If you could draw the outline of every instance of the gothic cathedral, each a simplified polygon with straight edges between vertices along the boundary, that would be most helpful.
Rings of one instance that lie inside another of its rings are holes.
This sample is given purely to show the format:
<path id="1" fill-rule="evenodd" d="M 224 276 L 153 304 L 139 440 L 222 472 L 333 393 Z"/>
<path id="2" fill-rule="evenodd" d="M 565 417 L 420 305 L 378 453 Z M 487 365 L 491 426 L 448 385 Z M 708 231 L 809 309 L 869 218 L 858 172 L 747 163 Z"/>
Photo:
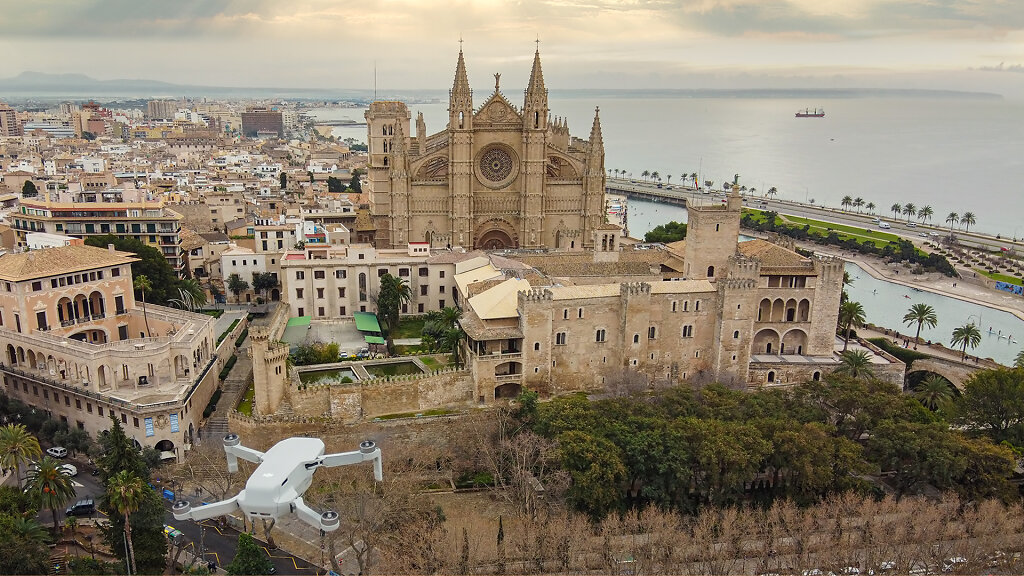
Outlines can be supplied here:
<path id="1" fill-rule="evenodd" d="M 495 73 L 495 89 L 488 99 L 475 109 L 461 49 L 449 98 L 449 123 L 445 130 L 428 135 L 421 113 L 417 115 L 415 136 L 410 133 L 410 111 L 402 101 L 374 101 L 366 113 L 369 153 L 368 175 L 370 212 L 375 230 L 375 245 L 380 248 L 401 248 L 412 242 L 427 242 L 436 247 L 457 246 L 485 249 L 528 249 L 575 250 L 594 249 L 595 230 L 604 223 L 605 167 L 600 121 L 596 111 L 589 139 L 571 138 L 566 123 L 550 116 L 539 51 L 535 55 L 523 106 L 519 109 L 500 92 L 500 75 Z"/>

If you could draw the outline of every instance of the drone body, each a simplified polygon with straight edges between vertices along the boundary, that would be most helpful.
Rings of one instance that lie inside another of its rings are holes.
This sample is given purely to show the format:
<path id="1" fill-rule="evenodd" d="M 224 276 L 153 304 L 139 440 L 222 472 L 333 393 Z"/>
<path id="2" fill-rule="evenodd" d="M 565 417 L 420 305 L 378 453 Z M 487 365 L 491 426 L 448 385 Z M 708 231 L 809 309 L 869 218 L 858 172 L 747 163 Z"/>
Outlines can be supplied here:
<path id="1" fill-rule="evenodd" d="M 317 438 L 289 438 L 281 441 L 264 453 L 242 446 L 237 435 L 230 434 L 223 438 L 229 472 L 233 473 L 238 471 L 238 458 L 260 464 L 248 480 L 245 488 L 232 498 L 198 507 L 193 509 L 188 501 L 176 501 L 171 511 L 177 520 L 201 520 L 225 515 L 239 509 L 252 520 L 274 520 L 288 513 L 294 513 L 305 522 L 324 531 L 332 531 L 338 528 L 338 515 L 331 510 L 320 515 L 303 502 L 302 495 L 310 487 L 315 470 L 320 466 L 329 467 L 347 465 L 372 460 L 374 464 L 374 476 L 377 481 L 382 480 L 381 452 L 372 441 L 362 442 L 358 451 L 326 455 L 324 442 Z"/>

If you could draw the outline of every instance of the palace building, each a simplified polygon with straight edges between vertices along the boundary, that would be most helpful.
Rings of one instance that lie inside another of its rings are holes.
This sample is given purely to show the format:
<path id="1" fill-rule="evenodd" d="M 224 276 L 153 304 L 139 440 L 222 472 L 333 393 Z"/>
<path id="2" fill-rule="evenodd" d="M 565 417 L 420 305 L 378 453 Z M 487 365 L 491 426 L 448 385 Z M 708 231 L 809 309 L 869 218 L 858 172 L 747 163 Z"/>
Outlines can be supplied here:
<path id="1" fill-rule="evenodd" d="M 466 248 L 580 250 L 593 248 L 594 232 L 604 221 L 603 205 L 605 189 L 604 149 L 599 118 L 596 112 L 589 139 L 571 137 L 565 122 L 550 115 L 539 50 L 535 55 L 523 103 L 518 107 L 501 92 L 500 74 L 495 74 L 495 91 L 481 104 L 475 107 L 463 54 L 460 50 L 449 101 L 449 122 L 445 129 L 429 135 L 421 114 L 417 115 L 413 134 L 410 112 L 404 102 L 374 101 L 365 115 L 368 129 L 369 162 L 368 167 L 370 212 L 376 231 L 374 242 L 378 248 L 404 248 L 409 242 L 429 242 L 432 247 L 461 246 Z"/>

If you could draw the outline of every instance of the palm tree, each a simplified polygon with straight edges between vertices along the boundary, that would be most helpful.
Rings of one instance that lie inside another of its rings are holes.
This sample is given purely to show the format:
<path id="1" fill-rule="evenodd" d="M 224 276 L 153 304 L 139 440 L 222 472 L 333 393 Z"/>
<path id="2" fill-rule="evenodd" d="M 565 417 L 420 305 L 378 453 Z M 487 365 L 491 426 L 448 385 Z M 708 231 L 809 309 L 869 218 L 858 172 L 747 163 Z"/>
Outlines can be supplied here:
<path id="1" fill-rule="evenodd" d="M 1020 351 L 1015 358 L 1014 365 L 1015 368 L 1024 368 L 1024 350 Z"/>
<path id="2" fill-rule="evenodd" d="M 29 470 L 26 491 L 34 501 L 41 507 L 51 511 L 53 522 L 53 529 L 55 534 L 59 529 L 57 510 L 66 506 L 68 502 L 76 493 L 70 477 L 62 468 L 63 464 L 58 460 L 46 456 Z"/>
<path id="3" fill-rule="evenodd" d="M 917 399 L 927 408 L 934 411 L 946 405 L 952 400 L 953 396 L 952 391 L 947 380 L 936 374 L 928 374 L 914 389 L 913 395 Z"/>
<path id="4" fill-rule="evenodd" d="M 937 316 L 933 307 L 924 303 L 919 303 L 911 306 L 903 318 L 903 322 L 908 325 L 917 324 L 917 329 L 914 349 L 918 349 L 918 342 L 923 324 L 933 328 L 937 325 Z"/>
<path id="5" fill-rule="evenodd" d="M 641 174 L 645 181 L 645 183 L 647 179 L 650 175 L 650 171 L 649 171 L 645 169 Z"/>
<path id="6" fill-rule="evenodd" d="M 973 349 L 979 345 L 981 340 L 981 334 L 979 329 L 972 323 L 955 328 L 952 333 L 952 343 L 954 347 L 958 346 L 962 348 L 962 361 L 966 356 L 966 349 L 969 347 Z"/>
<path id="7" fill-rule="evenodd" d="M 850 335 L 852 329 L 863 325 L 866 319 L 863 306 L 858 302 L 848 300 L 840 306 L 839 315 L 839 325 L 844 333 L 844 344 L 843 351 L 846 352 Z"/>
<path id="8" fill-rule="evenodd" d="M 976 223 L 975 215 L 971 212 L 965 212 L 960 219 L 961 224 L 965 226 L 965 230 L 969 232 L 969 227 Z"/>
<path id="9" fill-rule="evenodd" d="M 955 212 L 950 212 L 945 220 L 946 223 L 950 225 L 950 231 L 952 235 L 953 226 L 959 222 L 959 215 Z"/>
<path id="10" fill-rule="evenodd" d="M 876 206 L 873 202 L 869 202 L 866 204 L 866 208 L 868 212 L 873 214 L 876 207 Z"/>
<path id="11" fill-rule="evenodd" d="M 930 205 L 924 205 L 918 212 L 918 217 L 922 222 L 926 222 L 931 219 L 934 212 Z"/>
<path id="12" fill-rule="evenodd" d="M 840 365 L 836 370 L 837 373 L 845 374 L 856 379 L 873 379 L 875 375 L 871 365 L 871 355 L 867 350 L 855 350 L 843 351 L 840 355 Z"/>
<path id="13" fill-rule="evenodd" d="M 48 546 L 51 540 L 51 534 L 35 518 L 12 517 L 7 525 L 9 532 L 10 544 L 15 544 L 19 547 L 18 562 L 6 566 L 12 573 L 35 574 L 45 574 L 50 567 L 44 562 L 49 558 L 49 550 Z"/>
<path id="14" fill-rule="evenodd" d="M 650 176 L 653 181 L 661 180 L 660 179 L 660 175 L 658 171 L 653 171 Z"/>
<path id="15" fill-rule="evenodd" d="M 467 336 L 460 326 L 456 326 L 445 331 L 439 341 L 440 347 L 447 350 L 451 350 L 454 362 L 457 368 L 460 364 L 459 350 L 462 342 Z"/>
<path id="16" fill-rule="evenodd" d="M 147 276 L 141 274 L 134 277 L 133 282 L 133 288 L 141 293 L 141 297 L 144 315 L 147 337 L 151 335 L 148 323 L 148 317 L 146 307 L 146 292 L 152 290 L 152 284 Z"/>
<path id="17" fill-rule="evenodd" d="M 696 188 L 698 187 L 698 183 L 697 178 L 698 180 L 698 175 L 695 171 L 690 174 L 690 178 L 691 178 L 693 183 L 693 187 Z"/>
<path id="18" fill-rule="evenodd" d="M 843 209 L 847 209 L 849 206 L 853 204 L 853 200 L 851 196 L 847 195 L 848 196 L 844 196 L 841 200 L 841 205 Z"/>
<path id="19" fill-rule="evenodd" d="M 127 542 L 128 554 L 126 561 L 130 574 L 136 573 L 134 554 L 131 531 L 130 516 L 140 508 L 144 498 L 144 492 L 147 488 L 142 480 L 127 470 L 122 470 L 108 480 L 106 491 L 106 498 L 113 511 L 124 516 L 125 541 Z"/>
<path id="20" fill-rule="evenodd" d="M 397 331 L 399 323 L 399 317 L 401 306 L 409 302 L 412 296 L 411 289 L 407 282 L 402 278 L 385 273 L 380 279 L 380 289 L 376 298 L 377 307 L 386 331 L 387 343 L 389 350 L 393 350 L 393 334 Z"/>
<path id="21" fill-rule="evenodd" d="M 907 203 L 902 210 L 903 214 L 907 216 L 907 222 L 910 223 L 910 217 L 916 215 L 917 209 L 916 211 L 916 206 L 912 203 Z"/>
<path id="22" fill-rule="evenodd" d="M 903 207 L 900 203 L 895 203 L 890 207 L 890 211 L 894 213 L 894 219 L 898 219 L 899 215 L 903 211 Z"/>
<path id="23" fill-rule="evenodd" d="M 670 174 L 666 175 L 666 180 L 667 184 L 671 185 L 671 180 L 672 176 L 673 175 Z"/>
<path id="24" fill-rule="evenodd" d="M 778 192 L 777 188 L 773 186 L 769 188 L 765 194 L 767 196 L 773 197 L 778 194 Z"/>
<path id="25" fill-rule="evenodd" d="M 864 205 L 864 200 L 860 197 L 858 197 L 853 200 L 853 206 L 857 208 L 858 213 L 860 213 L 861 209 Z"/>
<path id="26" fill-rule="evenodd" d="M 22 465 L 40 457 L 42 452 L 37 438 L 29 433 L 23 424 L 9 424 L 0 428 L 0 464 L 5 468 L 14 468 L 19 490 L 22 486 L 21 469 Z"/>

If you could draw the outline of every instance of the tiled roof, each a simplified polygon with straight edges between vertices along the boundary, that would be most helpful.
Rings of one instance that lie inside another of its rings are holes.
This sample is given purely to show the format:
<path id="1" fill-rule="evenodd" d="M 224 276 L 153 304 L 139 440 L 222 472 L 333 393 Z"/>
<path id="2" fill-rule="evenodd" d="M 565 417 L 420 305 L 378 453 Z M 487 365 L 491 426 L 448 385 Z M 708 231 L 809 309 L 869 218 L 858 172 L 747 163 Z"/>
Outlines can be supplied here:
<path id="1" fill-rule="evenodd" d="M 139 259 L 133 254 L 128 252 L 112 251 L 107 249 L 83 245 L 71 245 L 48 248 L 21 253 L 0 256 L 0 279 L 11 281 L 20 281 L 89 270 L 103 267 L 130 263 Z"/>
<path id="2" fill-rule="evenodd" d="M 813 268 L 813 263 L 808 259 L 795 252 L 761 239 L 738 243 L 738 251 L 745 256 L 758 259 L 764 267 L 806 267 Z"/>
<path id="3" fill-rule="evenodd" d="M 618 260 L 611 262 L 595 262 L 593 254 L 589 252 L 567 253 L 534 254 L 518 256 L 514 258 L 537 269 L 548 276 L 560 277 L 587 276 L 644 276 L 659 273 L 661 264 L 668 258 L 663 250 L 623 250 L 618 253 Z"/>

